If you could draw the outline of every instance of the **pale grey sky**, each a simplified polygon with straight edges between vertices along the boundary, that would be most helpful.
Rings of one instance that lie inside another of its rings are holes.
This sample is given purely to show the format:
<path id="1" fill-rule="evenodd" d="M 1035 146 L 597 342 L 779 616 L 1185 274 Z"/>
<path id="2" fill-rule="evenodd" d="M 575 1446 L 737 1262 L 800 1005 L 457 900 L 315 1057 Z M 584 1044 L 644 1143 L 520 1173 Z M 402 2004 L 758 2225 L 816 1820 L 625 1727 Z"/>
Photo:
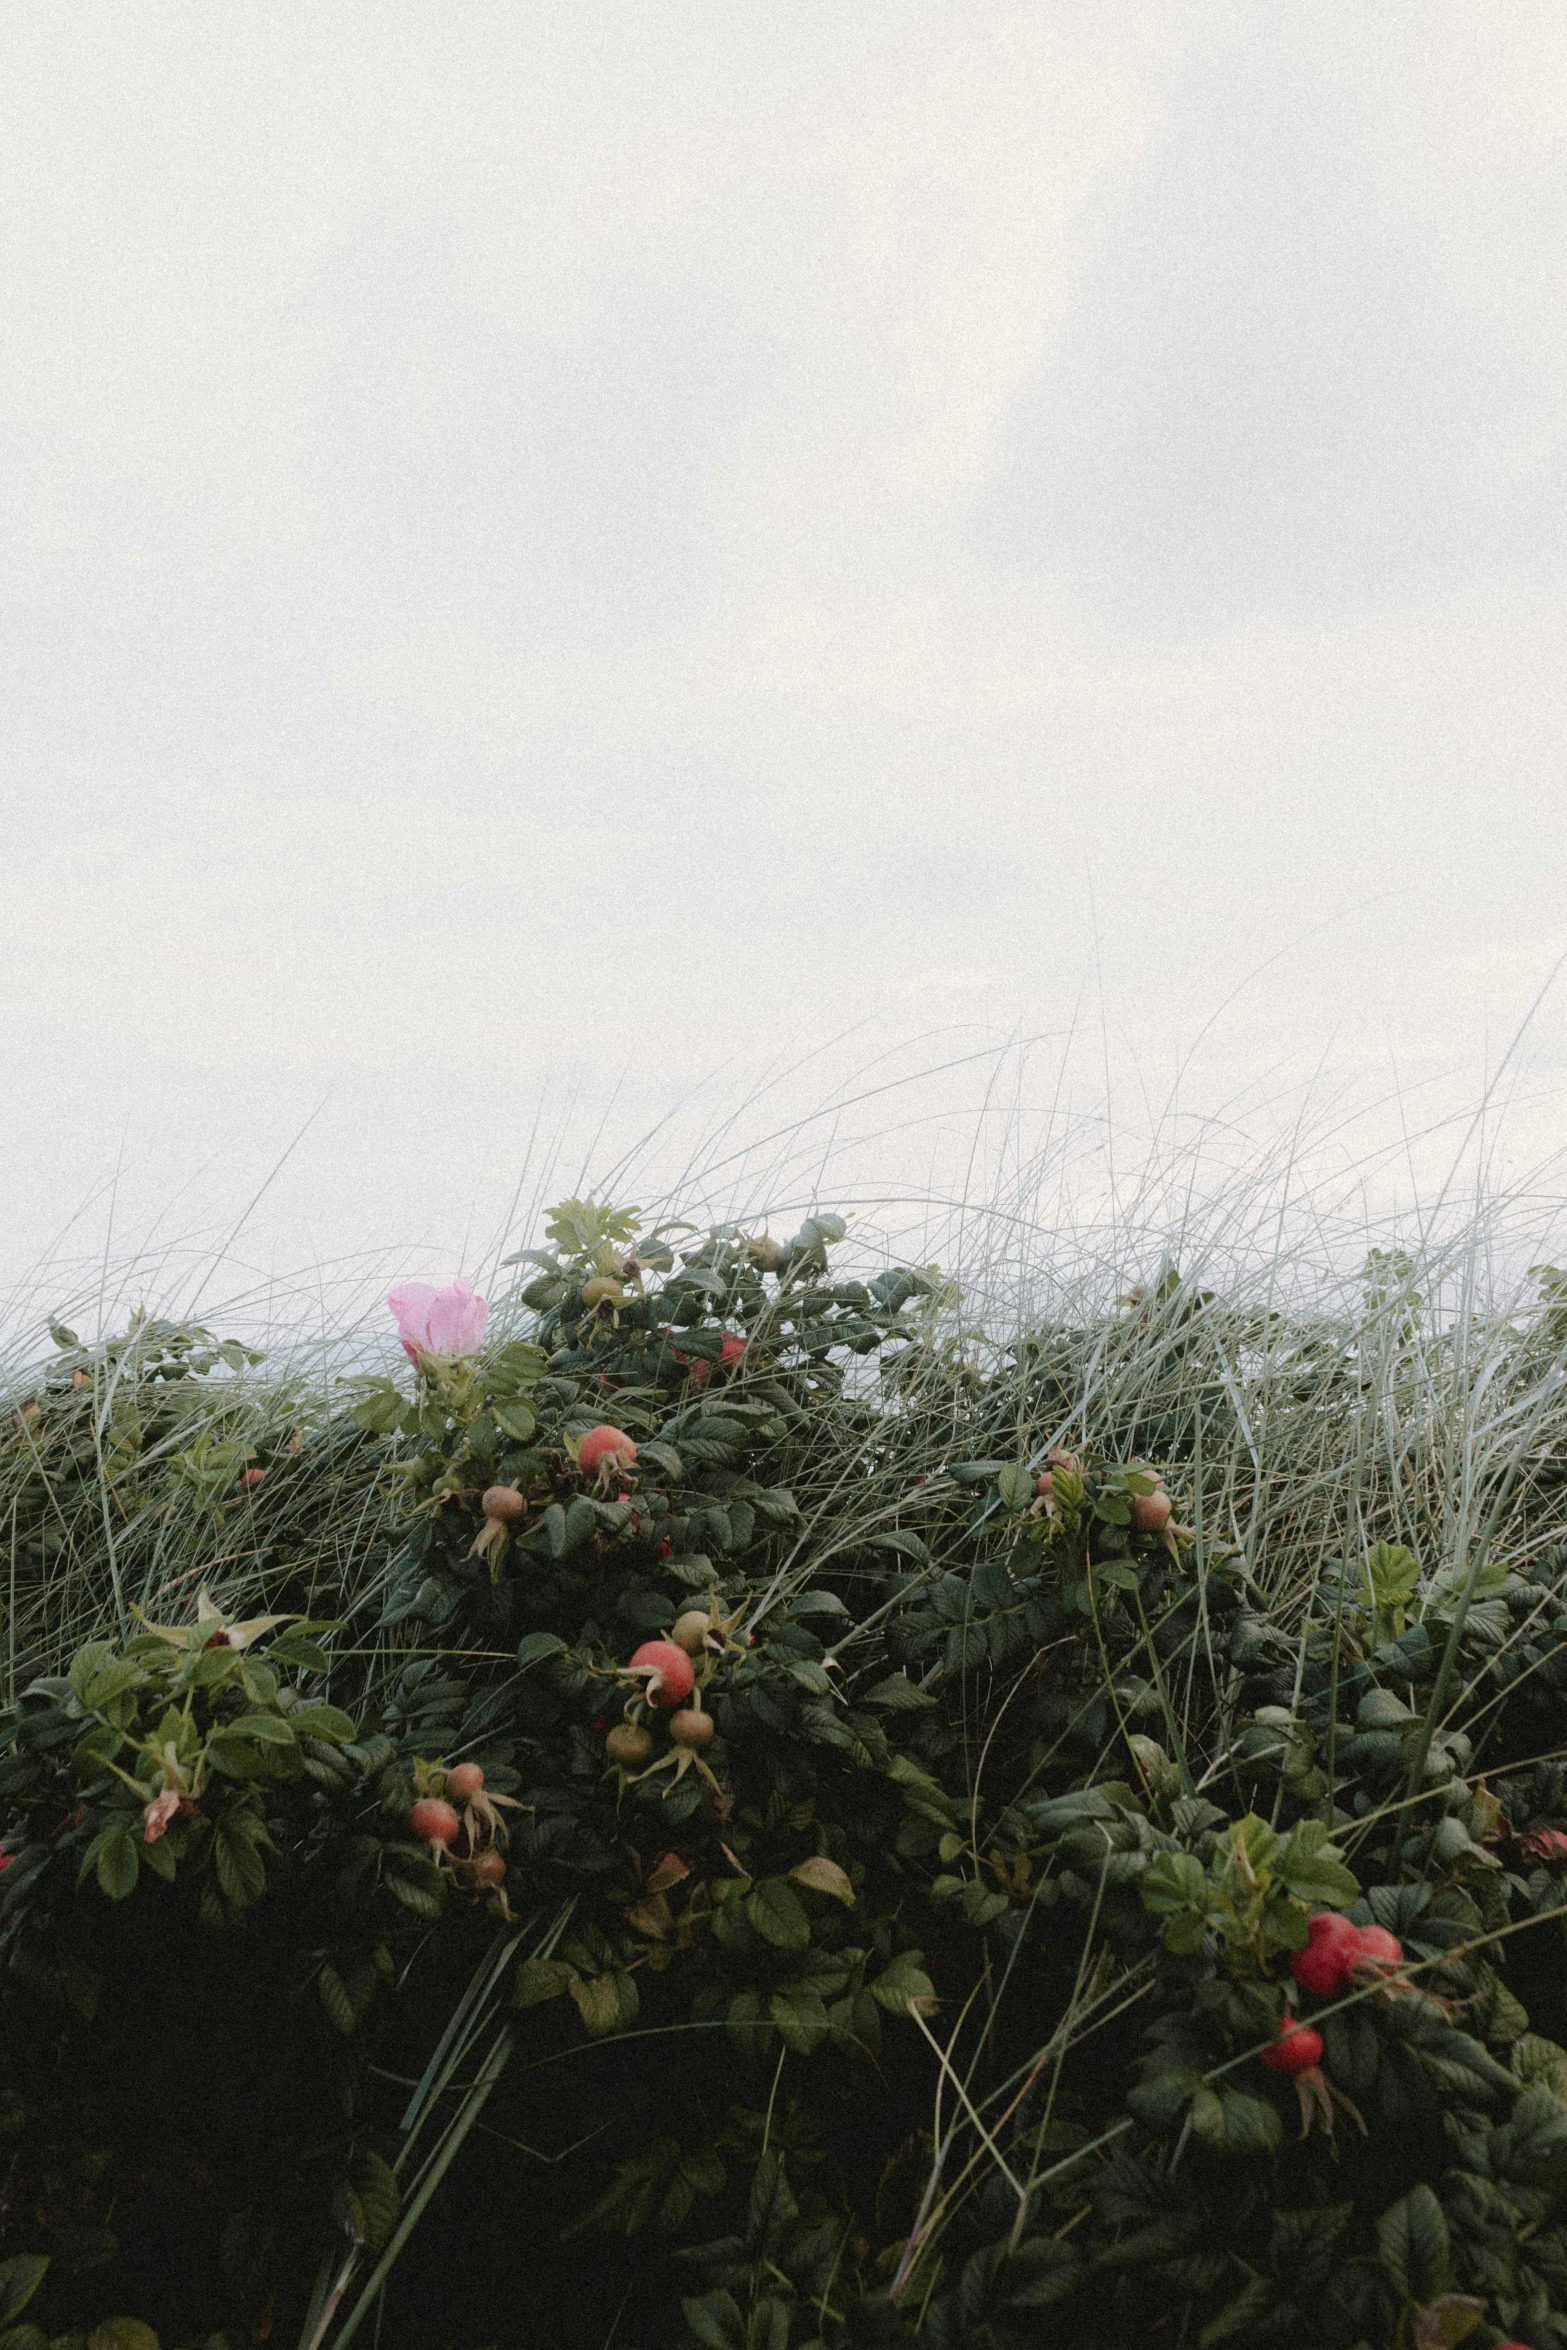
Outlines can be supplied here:
<path id="1" fill-rule="evenodd" d="M 1471 1101 L 1566 944 L 1567 16 L 1556 2 L 1260 5 L 789 0 L 786 5 L 277 4 L 19 0 L 0 27 L 0 492 L 4 508 L 1 1285 L 57 1242 L 96 1247 L 117 1168 L 119 1236 L 222 1219 L 313 1115 L 246 1243 L 289 1264 L 419 1237 L 438 1271 L 499 1219 L 537 1117 L 621 1139 L 716 1071 L 715 1102 L 773 1060 L 869 1022 L 815 1068 L 844 1071 L 927 1032 L 930 1059 L 1015 1031 L 1045 1036 L 1025 1084 L 1070 1104 L 1116 1087 L 1133 1123 L 1180 1078 L 1189 1112 L 1287 1118 L 1302 1085 L 1404 1099 L 1378 1136 Z M 1511 1165 L 1559 1148 L 1567 1017 L 1554 994 L 1518 1058 Z M 961 1125 L 981 1082 L 897 1097 Z M 915 1178 L 902 1143 L 834 1171 Z M 759 1109 L 811 1106 L 813 1073 Z"/>

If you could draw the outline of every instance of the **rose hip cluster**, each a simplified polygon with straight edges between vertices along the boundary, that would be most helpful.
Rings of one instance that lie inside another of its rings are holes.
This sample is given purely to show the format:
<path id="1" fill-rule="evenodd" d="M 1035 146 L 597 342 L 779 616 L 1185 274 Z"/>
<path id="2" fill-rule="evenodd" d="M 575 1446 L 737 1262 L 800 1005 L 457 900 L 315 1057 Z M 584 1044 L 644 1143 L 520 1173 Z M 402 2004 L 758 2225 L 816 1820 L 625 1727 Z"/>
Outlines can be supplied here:
<path id="1" fill-rule="evenodd" d="M 483 1767 L 470 1761 L 450 1767 L 420 1765 L 416 1776 L 431 1790 L 418 1795 L 406 1814 L 409 1830 L 428 1846 L 437 1866 L 449 1867 L 458 1883 L 467 1891 L 490 1894 L 502 1915 L 510 1915 L 502 1889 L 507 1863 L 497 1845 L 507 1837 L 497 1806 L 519 1809 L 515 1800 L 486 1788 Z"/>
<path id="2" fill-rule="evenodd" d="M 1306 1947 L 1293 1956 L 1290 1969 L 1301 1988 L 1316 1998 L 1335 1999 L 1354 1985 L 1384 1977 L 1401 1964 L 1403 1956 L 1401 1945 L 1388 1929 L 1375 1925 L 1360 1927 L 1340 1911 L 1323 1910 L 1310 1917 Z"/>
<path id="3" fill-rule="evenodd" d="M 633 1782 L 672 1770 L 670 1792 L 693 1770 L 723 1804 L 724 1789 L 699 1752 L 714 1739 L 716 1724 L 703 1705 L 703 1692 L 718 1667 L 730 1656 L 743 1656 L 755 1637 L 739 1629 L 746 1602 L 725 1615 L 715 1590 L 710 1592 L 707 1608 L 690 1607 L 679 1614 L 668 1637 L 642 1643 L 618 1676 L 630 1689 L 623 1720 L 606 1729 L 606 1760 L 622 1791 Z M 669 1748 L 655 1761 L 654 1719 L 667 1725 Z"/>
<path id="4" fill-rule="evenodd" d="M 1360 1928 L 1341 1911 L 1320 1911 L 1309 1920 L 1307 1945 L 1290 1960 L 1296 1984 L 1313 1997 L 1333 2000 L 1354 1987 L 1386 1980 L 1403 1962 L 1402 1946 L 1388 1930 L 1376 1925 Z M 1319 2030 L 1286 2013 L 1275 2041 L 1259 2052 L 1263 2066 L 1290 2079 L 1297 2089 L 1305 2135 L 1317 2122 L 1331 2135 L 1336 2108 L 1348 2113 L 1364 2134 L 1366 2124 L 1350 2100 L 1328 2080 L 1322 2069 L 1324 2042 Z"/>

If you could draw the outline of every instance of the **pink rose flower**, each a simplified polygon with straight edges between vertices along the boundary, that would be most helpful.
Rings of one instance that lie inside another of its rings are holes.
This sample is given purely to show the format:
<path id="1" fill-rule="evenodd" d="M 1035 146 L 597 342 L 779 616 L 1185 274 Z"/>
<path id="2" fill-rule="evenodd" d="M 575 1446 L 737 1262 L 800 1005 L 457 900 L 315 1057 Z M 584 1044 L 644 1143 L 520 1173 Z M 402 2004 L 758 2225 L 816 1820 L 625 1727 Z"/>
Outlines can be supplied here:
<path id="1" fill-rule="evenodd" d="M 468 1283 L 460 1277 L 442 1290 L 422 1282 L 407 1282 L 390 1292 L 387 1301 L 397 1321 L 399 1337 L 410 1359 L 417 1364 L 423 1354 L 449 1358 L 474 1354 L 482 1344 L 488 1320 L 488 1301 L 475 1295 Z"/>
<path id="2" fill-rule="evenodd" d="M 170 1821 L 180 1809 L 180 1796 L 177 1789 L 167 1788 L 144 1807 L 144 1841 L 150 1843 L 162 1837 Z"/>

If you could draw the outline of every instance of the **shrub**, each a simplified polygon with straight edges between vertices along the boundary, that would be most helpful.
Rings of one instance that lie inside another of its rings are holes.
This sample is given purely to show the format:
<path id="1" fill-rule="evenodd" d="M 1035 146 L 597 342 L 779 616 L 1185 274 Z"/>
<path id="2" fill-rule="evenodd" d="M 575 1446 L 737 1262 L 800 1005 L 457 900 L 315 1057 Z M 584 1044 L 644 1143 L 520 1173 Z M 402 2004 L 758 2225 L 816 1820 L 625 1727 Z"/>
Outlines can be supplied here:
<path id="1" fill-rule="evenodd" d="M 96 1351 L 60 1332 L 60 1364 L 19 1407 L 3 1465 L 23 1669 L 6 1724 L 1 2047 L 11 2156 L 0 2250 L 20 2260 L 17 2345 L 138 2318 L 174 2342 L 389 2343 L 688 2341 L 729 2350 L 1130 2342 L 1567 2342 L 1567 2048 L 1559 1987 L 1567 1560 L 1552 1544 L 1561 1336 L 1551 1317 L 1416 1326 L 1409 1275 L 1377 1270 L 1358 1324 L 1264 1316 L 1171 1276 L 1110 1315 L 1032 1327 L 1016 1348 L 976 1354 L 931 1268 L 839 1276 L 840 1220 L 817 1214 L 786 1247 L 729 1227 L 696 1235 L 571 1201 L 493 1328 L 421 1291 L 411 1376 L 363 1379 L 326 1412 L 197 1332 L 151 1323 Z M 1468 1400 L 1461 1447 L 1408 1406 L 1441 1386 Z M 1343 1967 L 1292 1964 L 1328 1912 Z M 52 1613 L 75 1653 L 46 1653 Z"/>

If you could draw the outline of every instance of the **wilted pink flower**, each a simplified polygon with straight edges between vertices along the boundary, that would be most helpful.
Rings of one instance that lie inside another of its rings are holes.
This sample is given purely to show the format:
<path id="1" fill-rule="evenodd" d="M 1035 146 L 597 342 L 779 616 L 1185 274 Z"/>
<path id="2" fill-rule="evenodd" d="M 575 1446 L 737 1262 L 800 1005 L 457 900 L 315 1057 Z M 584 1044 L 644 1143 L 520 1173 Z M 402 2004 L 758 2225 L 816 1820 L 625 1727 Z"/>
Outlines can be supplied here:
<path id="1" fill-rule="evenodd" d="M 1550 1865 L 1567 1861 L 1567 1832 L 1542 1827 L 1516 1839 L 1518 1853 Z"/>
<path id="2" fill-rule="evenodd" d="M 169 1822 L 180 1809 L 180 1795 L 177 1789 L 167 1788 L 144 1807 L 144 1840 L 150 1843 L 162 1837 Z"/>
<path id="3" fill-rule="evenodd" d="M 399 1336 L 406 1352 L 416 1364 L 423 1354 L 455 1358 L 475 1353 L 483 1341 L 488 1319 L 488 1301 L 475 1295 L 468 1283 L 460 1278 L 441 1290 L 423 1282 L 408 1282 L 390 1292 L 387 1302 L 397 1321 Z"/>

